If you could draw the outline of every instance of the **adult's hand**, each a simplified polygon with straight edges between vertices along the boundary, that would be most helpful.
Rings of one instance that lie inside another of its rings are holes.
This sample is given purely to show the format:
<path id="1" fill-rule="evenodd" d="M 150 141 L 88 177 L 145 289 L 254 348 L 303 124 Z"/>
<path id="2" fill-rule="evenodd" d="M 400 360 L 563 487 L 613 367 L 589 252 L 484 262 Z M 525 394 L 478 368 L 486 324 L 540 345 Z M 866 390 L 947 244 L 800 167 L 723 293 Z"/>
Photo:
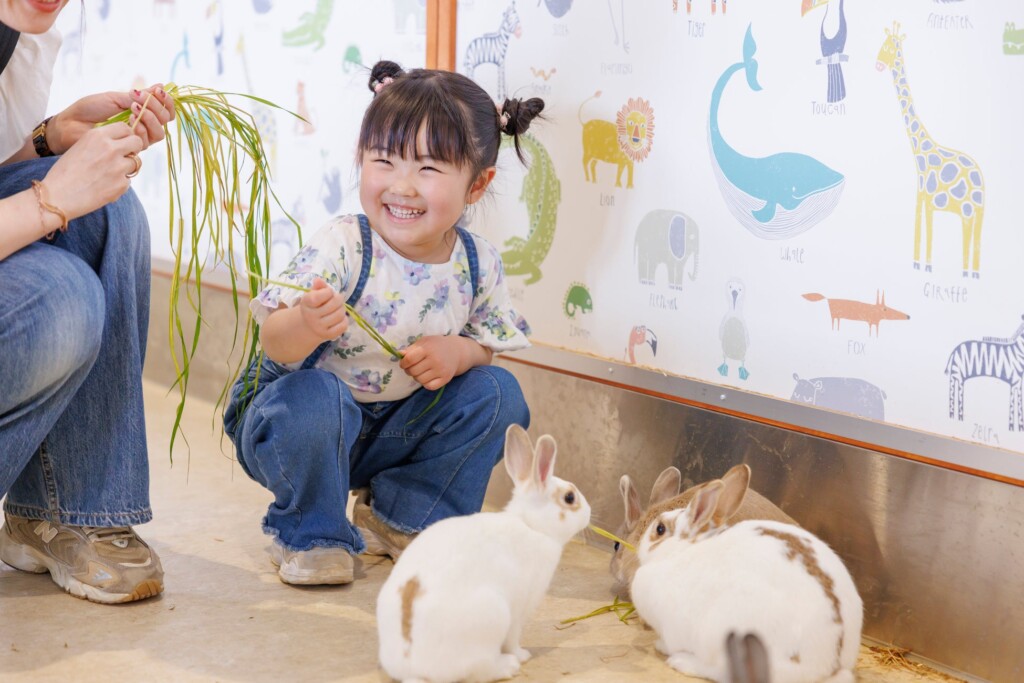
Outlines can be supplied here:
<path id="1" fill-rule="evenodd" d="M 139 135 L 133 134 L 126 123 L 115 123 L 109 125 L 90 129 L 52 166 L 43 181 L 48 193 L 48 201 L 65 212 L 69 220 L 87 214 L 117 199 L 127 191 L 130 181 L 128 174 L 137 171 L 138 157 L 127 156 L 142 151 L 144 142 Z"/>
<path id="2" fill-rule="evenodd" d="M 134 126 L 134 133 L 142 140 L 144 150 L 165 137 L 163 126 L 175 117 L 173 100 L 163 89 L 160 83 L 143 90 L 99 93 L 82 98 L 52 118 L 47 127 L 47 143 L 55 154 L 65 154 L 90 130 L 100 123 L 121 112 L 130 109 L 132 113 L 128 123 Z M 139 125 L 134 125 L 137 118 Z M 143 103 L 147 107 L 142 110 Z"/>

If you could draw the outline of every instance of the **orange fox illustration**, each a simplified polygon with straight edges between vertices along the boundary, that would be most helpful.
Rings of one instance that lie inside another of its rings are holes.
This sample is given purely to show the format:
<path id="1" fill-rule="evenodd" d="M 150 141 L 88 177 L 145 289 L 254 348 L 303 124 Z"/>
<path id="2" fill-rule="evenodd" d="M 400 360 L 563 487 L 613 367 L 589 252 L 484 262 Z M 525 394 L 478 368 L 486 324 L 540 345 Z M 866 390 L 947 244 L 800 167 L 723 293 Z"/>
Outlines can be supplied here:
<path id="1" fill-rule="evenodd" d="M 839 330 L 839 323 L 841 319 L 867 322 L 869 327 L 869 337 L 873 327 L 877 338 L 880 320 L 909 320 L 910 316 L 886 305 L 884 292 L 876 291 L 876 300 L 874 304 L 852 300 L 828 298 L 818 293 L 807 293 L 802 295 L 806 300 L 813 301 L 827 300 L 829 307 L 832 323 L 832 329 Z"/>

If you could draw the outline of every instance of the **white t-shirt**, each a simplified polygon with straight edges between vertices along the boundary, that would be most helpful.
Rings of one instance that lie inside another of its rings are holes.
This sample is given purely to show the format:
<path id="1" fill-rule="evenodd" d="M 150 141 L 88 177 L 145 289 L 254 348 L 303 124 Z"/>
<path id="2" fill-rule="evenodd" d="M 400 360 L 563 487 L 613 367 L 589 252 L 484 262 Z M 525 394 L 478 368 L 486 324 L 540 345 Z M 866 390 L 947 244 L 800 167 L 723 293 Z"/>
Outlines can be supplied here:
<path id="1" fill-rule="evenodd" d="M 373 251 L 368 281 L 353 308 L 393 346 L 401 351 L 422 336 L 463 335 L 496 352 L 528 347 L 529 325 L 514 308 L 506 288 L 500 256 L 496 249 L 481 237 L 471 234 L 478 255 L 478 290 L 474 299 L 467 253 L 460 239 L 447 263 L 426 264 L 408 260 L 395 251 L 371 229 Z M 405 398 L 422 386 L 397 365 L 399 360 L 385 351 L 352 319 L 346 333 L 330 343 L 315 365 L 334 374 L 347 384 L 358 402 L 392 401 Z M 362 267 L 362 241 L 357 215 L 335 218 L 313 235 L 276 280 L 309 288 L 317 276 L 349 298 L 355 289 Z M 302 291 L 270 284 L 250 302 L 250 309 L 260 325 L 281 304 L 291 307 L 304 295 Z M 299 362 L 286 366 L 295 370 L 303 364 Z"/>
<path id="2" fill-rule="evenodd" d="M 44 34 L 36 35 L 22 33 L 8 64 L 0 76 L 0 164 L 5 161 L 22 148 L 30 134 L 45 116 L 54 65 L 61 45 L 61 33 L 54 27 Z"/>

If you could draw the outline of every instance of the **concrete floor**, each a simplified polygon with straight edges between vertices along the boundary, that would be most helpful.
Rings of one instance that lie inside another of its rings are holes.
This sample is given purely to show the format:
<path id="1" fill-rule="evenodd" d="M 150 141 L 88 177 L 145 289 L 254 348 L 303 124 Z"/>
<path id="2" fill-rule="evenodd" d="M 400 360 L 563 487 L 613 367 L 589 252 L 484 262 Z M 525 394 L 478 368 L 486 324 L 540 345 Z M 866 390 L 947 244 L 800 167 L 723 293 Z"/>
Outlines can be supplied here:
<path id="1" fill-rule="evenodd" d="M 166 590 L 160 598 L 119 606 L 96 605 L 64 595 L 45 575 L 29 575 L 0 564 L 0 680 L 7 682 L 80 681 L 388 681 L 376 665 L 375 597 L 391 566 L 389 560 L 368 557 L 357 563 L 357 582 L 347 587 L 297 588 L 280 583 L 265 551 L 267 541 L 258 524 L 271 495 L 243 474 L 228 456 L 230 444 L 211 428 L 213 405 L 192 398 L 183 423 L 191 446 L 191 457 L 180 447 L 171 466 L 166 452 L 175 403 L 159 385 L 147 383 L 146 396 L 152 470 L 152 499 L 156 518 L 138 531 L 159 552 L 166 574 Z M 686 681 L 653 652 L 654 633 L 636 624 L 624 625 L 608 614 L 565 627 L 558 626 L 561 619 L 584 614 L 609 602 L 608 554 L 600 549 L 574 542 L 567 549 L 548 596 L 524 634 L 523 643 L 534 655 L 515 680 L 552 681 Z M 879 664 L 867 648 L 862 648 L 859 681 L 950 680 L 940 674 L 929 677 Z"/>

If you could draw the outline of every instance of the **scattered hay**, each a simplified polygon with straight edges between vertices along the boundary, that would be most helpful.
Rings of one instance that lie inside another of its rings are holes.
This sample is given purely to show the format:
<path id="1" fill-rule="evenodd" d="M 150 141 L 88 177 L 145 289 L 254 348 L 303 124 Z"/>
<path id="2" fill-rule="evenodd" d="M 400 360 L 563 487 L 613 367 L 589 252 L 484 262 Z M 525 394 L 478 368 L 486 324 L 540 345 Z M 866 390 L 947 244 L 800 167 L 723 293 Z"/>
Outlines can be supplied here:
<path id="1" fill-rule="evenodd" d="M 907 656 L 912 653 L 908 649 L 884 646 L 868 646 L 868 650 L 872 653 L 877 664 L 887 668 L 910 672 L 922 677 L 959 683 L 967 683 L 962 679 L 942 672 L 923 663 L 910 660 Z"/>

